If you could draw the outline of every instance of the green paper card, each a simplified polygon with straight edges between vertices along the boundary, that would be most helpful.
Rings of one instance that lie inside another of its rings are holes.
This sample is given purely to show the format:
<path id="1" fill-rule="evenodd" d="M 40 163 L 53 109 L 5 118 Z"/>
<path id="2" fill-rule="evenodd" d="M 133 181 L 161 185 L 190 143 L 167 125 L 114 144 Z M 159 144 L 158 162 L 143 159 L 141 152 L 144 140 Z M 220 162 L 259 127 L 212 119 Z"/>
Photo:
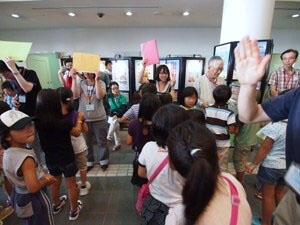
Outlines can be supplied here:
<path id="1" fill-rule="evenodd" d="M 32 42 L 20 42 L 4 41 L 0 41 L 0 59 L 2 60 L 6 57 L 8 56 L 12 58 L 13 60 L 18 61 L 26 61 L 28 55 L 30 51 L 32 44 Z"/>

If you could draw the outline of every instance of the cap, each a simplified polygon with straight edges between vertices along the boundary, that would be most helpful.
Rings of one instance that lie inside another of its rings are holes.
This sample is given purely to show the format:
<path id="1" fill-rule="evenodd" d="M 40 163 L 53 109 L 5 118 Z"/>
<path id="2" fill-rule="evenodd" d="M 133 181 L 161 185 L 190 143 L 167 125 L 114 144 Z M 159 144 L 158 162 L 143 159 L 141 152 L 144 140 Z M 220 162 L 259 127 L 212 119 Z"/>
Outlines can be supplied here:
<path id="1" fill-rule="evenodd" d="M 33 118 L 28 116 L 28 115 L 20 111 L 14 110 L 10 110 L 5 112 L 0 115 L 0 133 L 2 133 L 8 130 L 19 130 L 23 128 L 29 123 L 31 122 Z"/>

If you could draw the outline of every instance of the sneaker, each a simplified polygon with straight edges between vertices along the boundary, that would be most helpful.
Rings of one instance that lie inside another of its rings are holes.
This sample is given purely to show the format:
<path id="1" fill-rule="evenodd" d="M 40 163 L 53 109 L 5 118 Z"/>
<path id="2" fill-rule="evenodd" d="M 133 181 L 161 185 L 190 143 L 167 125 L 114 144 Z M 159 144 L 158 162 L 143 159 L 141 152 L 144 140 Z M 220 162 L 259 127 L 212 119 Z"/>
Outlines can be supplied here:
<path id="1" fill-rule="evenodd" d="M 4 220 L 6 218 L 11 215 L 14 211 L 14 209 L 10 206 L 3 208 L 1 206 L 0 213 L 0 221 Z"/>
<path id="2" fill-rule="evenodd" d="M 88 182 L 87 180 L 85 185 L 88 189 L 89 191 L 91 189 L 91 185 L 89 181 Z M 78 181 L 77 184 L 80 188 L 81 185 L 81 181 Z"/>
<path id="3" fill-rule="evenodd" d="M 61 202 L 60 203 L 60 204 L 56 206 L 54 205 L 52 206 L 53 212 L 53 214 L 58 214 L 62 209 L 66 202 L 67 198 L 67 196 L 65 195 L 61 196 L 59 197 L 61 198 L 59 198 Z"/>
<path id="4" fill-rule="evenodd" d="M 108 168 L 108 165 L 101 165 L 101 168 L 103 172 L 107 170 L 106 169 Z"/>
<path id="5" fill-rule="evenodd" d="M 117 145 L 113 147 L 112 150 L 113 151 L 117 151 L 121 149 L 121 145 Z"/>
<path id="6" fill-rule="evenodd" d="M 72 221 L 77 219 L 81 210 L 83 206 L 82 202 L 79 200 L 76 202 L 78 203 L 77 208 L 75 212 L 70 211 L 69 217 L 69 221 L 70 220 Z"/>
<path id="7" fill-rule="evenodd" d="M 80 196 L 84 196 L 88 194 L 89 192 L 89 188 L 88 190 L 87 186 L 80 186 L 79 190 L 79 194 Z"/>

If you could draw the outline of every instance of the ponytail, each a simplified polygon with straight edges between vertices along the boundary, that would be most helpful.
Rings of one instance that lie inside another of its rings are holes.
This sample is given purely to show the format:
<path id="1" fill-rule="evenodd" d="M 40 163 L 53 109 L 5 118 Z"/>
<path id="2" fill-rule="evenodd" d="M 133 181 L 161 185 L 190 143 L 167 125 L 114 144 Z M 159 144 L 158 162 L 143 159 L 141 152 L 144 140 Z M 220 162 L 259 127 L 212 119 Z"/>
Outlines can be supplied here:
<path id="1" fill-rule="evenodd" d="M 186 182 L 184 186 L 182 194 L 183 196 L 183 202 L 185 206 L 185 210 L 186 224 L 191 225 L 195 223 L 197 219 L 204 211 L 214 194 L 217 184 L 218 171 L 214 170 L 208 161 L 204 158 L 196 158 L 192 164 L 188 175 L 186 178 Z"/>
<path id="2" fill-rule="evenodd" d="M 170 159 L 175 168 L 186 180 L 182 194 L 185 207 L 185 213 L 186 225 L 193 225 L 205 210 L 214 195 L 217 185 L 218 177 L 220 172 L 218 163 L 216 143 L 214 136 L 206 127 L 189 120 L 174 128 L 167 140 L 167 144 L 169 152 Z"/>

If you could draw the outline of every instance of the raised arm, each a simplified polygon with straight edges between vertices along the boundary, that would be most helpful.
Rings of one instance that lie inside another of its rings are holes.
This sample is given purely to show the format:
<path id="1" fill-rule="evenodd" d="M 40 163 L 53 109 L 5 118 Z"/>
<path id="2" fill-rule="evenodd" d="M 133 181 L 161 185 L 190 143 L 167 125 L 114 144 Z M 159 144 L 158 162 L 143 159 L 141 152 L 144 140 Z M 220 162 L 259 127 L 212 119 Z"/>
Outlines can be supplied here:
<path id="1" fill-rule="evenodd" d="M 101 73 L 99 70 L 96 74 L 95 79 L 95 84 L 96 94 L 96 98 L 101 99 L 103 99 L 105 97 L 106 93 L 106 85 L 103 86 L 105 87 L 103 87 L 101 79 Z"/>
<path id="2" fill-rule="evenodd" d="M 265 69 L 270 60 L 271 56 L 267 55 L 261 60 L 260 54 L 257 42 L 256 40 L 250 40 L 248 36 L 245 36 L 241 41 L 239 45 L 235 50 L 235 59 L 236 65 L 237 77 L 240 83 L 240 91 L 238 99 L 238 107 L 239 117 L 242 122 L 248 123 L 252 123 L 270 120 L 270 118 L 264 111 L 261 105 L 257 104 L 256 99 L 256 88 L 257 84 L 263 77 L 265 73 Z"/>
<path id="3" fill-rule="evenodd" d="M 71 91 L 72 89 L 74 99 L 76 99 L 80 97 L 80 87 L 78 87 L 77 81 L 76 79 L 77 73 L 75 69 L 71 69 L 70 74 L 72 78 L 72 84 Z"/>
<path id="4" fill-rule="evenodd" d="M 143 59 L 142 64 L 142 68 L 138 76 L 138 80 L 140 84 L 147 83 L 149 83 L 148 77 L 144 76 L 145 69 L 146 65 L 146 61 L 147 60 Z"/>
<path id="5" fill-rule="evenodd" d="M 64 77 L 64 73 L 66 70 L 65 66 L 62 66 L 58 72 L 58 78 L 62 86 L 63 84 L 63 87 L 66 87 L 65 81 L 63 75 Z"/>

